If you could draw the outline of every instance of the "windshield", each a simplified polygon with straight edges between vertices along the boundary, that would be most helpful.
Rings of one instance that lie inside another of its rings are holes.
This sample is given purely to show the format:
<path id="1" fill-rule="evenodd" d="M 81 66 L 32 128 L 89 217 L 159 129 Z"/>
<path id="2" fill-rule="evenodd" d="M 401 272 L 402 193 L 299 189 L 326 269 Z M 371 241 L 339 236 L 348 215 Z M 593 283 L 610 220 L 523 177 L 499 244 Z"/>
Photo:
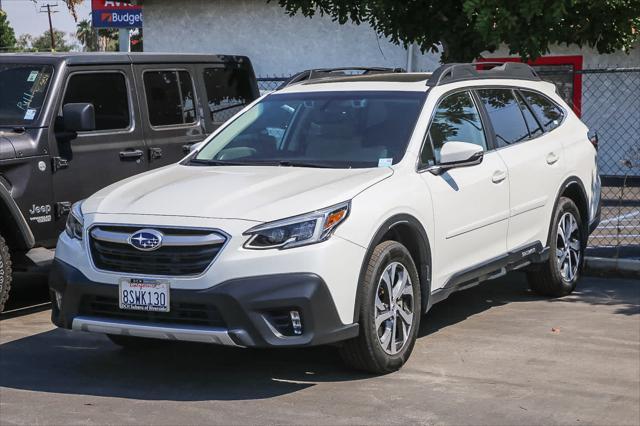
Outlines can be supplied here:
<path id="1" fill-rule="evenodd" d="M 244 113 L 208 142 L 191 162 L 200 164 L 267 165 L 343 168 L 362 168 L 387 166 L 397 163 L 403 156 L 425 98 L 425 92 L 382 92 L 324 92 L 269 95 Z"/>
<path id="2" fill-rule="evenodd" d="M 51 65 L 9 64 L 0 64 L 0 125 L 27 126 L 35 122 L 38 118 L 44 104 L 53 69 Z"/>

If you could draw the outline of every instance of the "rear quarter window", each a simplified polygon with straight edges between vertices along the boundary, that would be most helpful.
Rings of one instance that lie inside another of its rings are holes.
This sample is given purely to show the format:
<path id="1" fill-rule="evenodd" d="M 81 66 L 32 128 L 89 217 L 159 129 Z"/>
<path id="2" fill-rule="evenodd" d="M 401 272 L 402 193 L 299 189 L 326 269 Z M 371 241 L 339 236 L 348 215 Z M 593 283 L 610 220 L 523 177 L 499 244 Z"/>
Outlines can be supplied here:
<path id="1" fill-rule="evenodd" d="M 546 132 L 553 130 L 559 126 L 563 118 L 564 114 L 561 108 L 545 96 L 535 92 L 520 89 L 520 92 L 537 117 Z"/>

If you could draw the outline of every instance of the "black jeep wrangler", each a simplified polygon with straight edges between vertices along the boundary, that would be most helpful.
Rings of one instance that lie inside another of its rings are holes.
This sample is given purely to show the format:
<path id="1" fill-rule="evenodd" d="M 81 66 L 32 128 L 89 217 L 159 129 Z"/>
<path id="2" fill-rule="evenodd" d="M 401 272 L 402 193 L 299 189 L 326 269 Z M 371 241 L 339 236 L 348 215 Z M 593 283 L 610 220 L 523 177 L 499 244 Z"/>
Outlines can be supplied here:
<path id="1" fill-rule="evenodd" d="M 64 54 L 0 54 L 0 313 L 8 297 L 13 270 L 27 269 L 31 266 L 27 252 L 34 247 L 53 248 L 63 227 L 71 204 L 118 180 L 177 161 L 189 152 L 191 145 L 200 141 L 236 112 L 259 96 L 259 92 L 252 66 L 248 58 L 239 56 L 105 53 L 68 53 Z"/>

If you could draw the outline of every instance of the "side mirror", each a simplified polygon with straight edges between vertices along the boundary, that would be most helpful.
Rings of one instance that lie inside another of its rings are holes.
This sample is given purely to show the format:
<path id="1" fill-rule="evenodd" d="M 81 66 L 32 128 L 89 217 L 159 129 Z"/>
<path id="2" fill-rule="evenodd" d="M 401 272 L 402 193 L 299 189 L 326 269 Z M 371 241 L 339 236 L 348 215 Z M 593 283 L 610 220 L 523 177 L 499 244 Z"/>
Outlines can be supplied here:
<path id="1" fill-rule="evenodd" d="M 192 152 L 200 148 L 204 143 L 205 142 L 199 142 L 194 144 L 189 147 L 190 152 Z"/>
<path id="2" fill-rule="evenodd" d="M 62 114 L 64 130 L 70 132 L 90 131 L 95 130 L 95 113 L 93 104 L 89 103 L 68 103 L 63 106 L 63 112 Z"/>
<path id="3" fill-rule="evenodd" d="M 435 175 L 440 175 L 446 171 L 455 168 L 473 166 L 482 163 L 484 152 L 482 147 L 478 145 L 466 142 L 461 142 L 451 141 L 445 143 L 442 147 L 440 153 L 440 160 L 439 164 L 430 167 L 426 169 Z"/>

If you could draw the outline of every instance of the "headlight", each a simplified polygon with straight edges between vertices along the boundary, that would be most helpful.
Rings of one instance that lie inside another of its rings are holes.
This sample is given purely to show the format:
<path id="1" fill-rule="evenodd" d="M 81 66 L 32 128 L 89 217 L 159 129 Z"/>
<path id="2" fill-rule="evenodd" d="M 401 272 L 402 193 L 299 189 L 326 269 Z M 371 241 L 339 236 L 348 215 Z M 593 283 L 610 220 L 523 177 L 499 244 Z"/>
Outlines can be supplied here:
<path id="1" fill-rule="evenodd" d="M 83 228 L 84 221 L 81 209 L 82 201 L 77 201 L 79 202 L 74 203 L 69 214 L 68 215 L 65 228 L 67 235 L 71 238 L 82 240 Z"/>
<path id="2" fill-rule="evenodd" d="M 252 237 L 245 243 L 245 248 L 254 249 L 289 248 L 321 242 L 329 238 L 337 226 L 347 218 L 350 207 L 350 202 L 345 202 L 330 207 L 302 215 L 257 226 L 243 233 Z"/>

